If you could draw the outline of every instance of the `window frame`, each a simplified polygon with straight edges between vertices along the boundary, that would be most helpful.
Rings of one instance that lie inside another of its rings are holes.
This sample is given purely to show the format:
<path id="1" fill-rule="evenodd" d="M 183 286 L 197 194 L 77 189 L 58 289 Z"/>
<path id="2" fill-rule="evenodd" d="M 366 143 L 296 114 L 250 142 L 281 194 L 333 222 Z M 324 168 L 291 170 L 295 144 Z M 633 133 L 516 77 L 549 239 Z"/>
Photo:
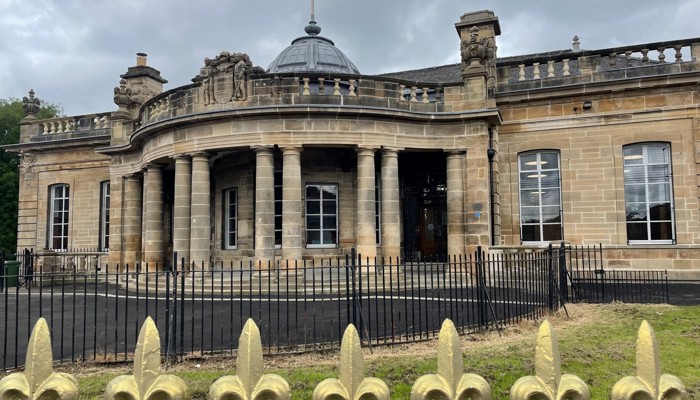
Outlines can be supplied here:
<path id="1" fill-rule="evenodd" d="M 238 187 L 224 189 L 222 192 L 223 202 L 223 228 L 222 232 L 223 240 L 223 249 L 228 250 L 238 250 L 238 237 L 239 229 L 238 231 L 239 214 Z M 230 213 L 231 205 L 233 205 L 235 216 L 233 217 L 234 223 L 234 228 L 232 232 L 230 228 L 230 222 L 231 218 Z M 232 245 L 230 241 L 231 235 L 233 232 L 234 243 Z M 231 203 L 231 194 L 233 194 L 233 203 Z"/>
<path id="2" fill-rule="evenodd" d="M 109 236 L 110 224 L 109 220 L 110 214 L 110 197 L 111 191 L 110 186 L 110 181 L 102 181 L 100 184 L 100 207 L 99 214 L 100 212 L 99 241 L 99 247 L 101 251 L 109 251 Z"/>
<path id="3" fill-rule="evenodd" d="M 282 248 L 282 236 L 283 228 L 282 230 L 283 220 L 283 169 L 275 169 L 273 173 L 274 193 L 274 221 L 275 229 L 275 249 L 279 249 Z M 279 213 L 277 212 L 279 205 Z"/>
<path id="4" fill-rule="evenodd" d="M 625 230 L 628 245 L 648 244 L 673 245 L 677 243 L 676 231 L 675 204 L 673 182 L 673 169 L 671 149 L 671 143 L 667 142 L 641 142 L 637 143 L 631 143 L 623 146 L 622 150 L 623 172 L 623 187 Z M 652 213 L 650 204 L 654 203 L 649 198 L 650 185 L 660 186 L 663 185 L 667 187 L 669 199 L 669 209 L 670 219 L 660 219 L 652 221 Z M 628 203 L 645 204 L 647 239 L 629 239 L 629 232 L 630 224 L 641 224 L 641 222 L 636 222 L 628 221 Z M 644 170 L 644 181 L 643 183 L 645 191 L 644 201 L 628 201 L 627 192 L 628 186 L 634 186 L 627 181 L 632 178 L 627 175 L 628 171 L 627 167 L 642 166 Z M 671 239 L 651 239 L 652 231 L 651 226 L 652 222 L 670 222 L 671 226 Z M 649 162 L 648 149 L 651 147 L 663 147 L 668 150 L 664 164 Z M 649 166 L 659 166 L 666 165 L 666 182 L 649 182 Z M 626 155 L 626 151 L 635 148 L 641 148 L 641 164 L 627 163 L 629 157 L 639 157 L 636 154 Z"/>
<path id="5" fill-rule="evenodd" d="M 520 240 L 522 245 L 535 245 L 548 244 L 554 241 L 564 241 L 564 235 L 563 202 L 562 179 L 561 152 L 556 149 L 539 149 L 530 151 L 519 153 L 517 158 L 518 176 L 517 174 L 518 184 L 519 216 Z M 542 178 L 546 172 L 556 171 L 558 175 L 557 186 L 559 194 L 559 200 L 558 204 L 552 204 L 544 205 L 542 199 L 543 189 Z M 537 175 L 537 183 L 538 205 L 534 206 L 525 206 L 523 198 L 524 191 L 522 177 L 523 173 L 529 173 Z M 559 207 L 559 223 L 547 223 L 543 221 L 543 207 Z M 537 207 L 539 214 L 539 222 L 535 223 L 523 223 L 524 207 L 530 208 Z M 523 228 L 526 226 L 536 226 L 539 232 L 540 240 L 525 240 Z M 546 154 L 555 155 L 557 160 L 557 168 L 542 168 L 542 155 Z M 545 225 L 552 226 L 559 225 L 559 238 L 553 239 L 545 239 Z M 522 169 L 522 158 L 536 155 L 536 169 L 532 170 Z"/>
<path id="6" fill-rule="evenodd" d="M 69 246 L 70 212 L 70 185 L 63 183 L 49 185 L 49 209 L 47 225 L 48 234 L 47 235 L 47 248 L 51 250 L 63 251 L 67 251 Z M 57 225 L 63 226 L 61 230 L 64 235 L 57 236 L 53 233 Z M 55 210 L 56 201 L 61 201 L 61 210 Z M 56 223 L 55 219 L 56 213 L 61 213 L 60 222 Z M 62 242 L 58 247 L 54 247 L 54 241 L 58 239 Z M 62 190 L 61 196 L 57 196 L 57 191 L 60 187 Z"/>
<path id="7" fill-rule="evenodd" d="M 340 220 L 339 213 L 339 185 L 336 183 L 306 183 L 304 190 L 304 209 L 305 213 L 304 218 L 305 225 L 304 228 L 305 234 L 304 236 L 306 248 L 337 248 L 339 243 L 339 235 L 340 229 L 339 224 Z M 334 200 L 335 204 L 334 216 L 335 216 L 335 229 L 327 229 L 328 231 L 336 230 L 335 243 L 323 243 L 323 234 L 325 230 L 323 227 L 323 217 L 326 216 L 323 211 L 323 187 L 334 187 L 336 196 Z M 319 187 L 319 199 L 311 199 L 319 201 L 319 214 L 309 214 L 309 206 L 308 189 L 311 187 Z M 313 244 L 309 243 L 309 231 L 318 231 L 321 243 L 317 244 Z M 309 216 L 319 216 L 319 229 L 309 229 Z"/>

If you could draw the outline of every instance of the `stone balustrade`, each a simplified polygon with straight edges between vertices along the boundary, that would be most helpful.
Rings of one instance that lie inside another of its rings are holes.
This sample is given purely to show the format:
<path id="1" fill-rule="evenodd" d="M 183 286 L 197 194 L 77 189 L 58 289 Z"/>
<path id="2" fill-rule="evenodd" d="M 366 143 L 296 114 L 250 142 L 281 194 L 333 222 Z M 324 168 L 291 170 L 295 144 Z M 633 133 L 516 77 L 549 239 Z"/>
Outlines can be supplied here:
<path id="1" fill-rule="evenodd" d="M 510 57 L 499 59 L 498 66 L 498 83 L 501 87 L 510 84 L 521 82 L 545 80 L 549 78 L 563 78 L 590 75 L 600 73 L 613 72 L 633 68 L 656 67 L 668 64 L 676 64 L 677 71 L 682 71 L 681 64 L 686 63 L 696 64 L 700 58 L 700 38 L 651 43 L 620 47 L 616 47 L 594 50 L 568 50 L 537 54 L 523 57 Z M 635 71 L 635 76 L 645 76 L 645 71 Z M 651 75 L 658 74 L 658 71 L 649 69 L 647 74 Z M 608 78 L 623 77 L 618 74 L 610 74 Z"/>
<path id="2" fill-rule="evenodd" d="M 33 123 L 33 130 L 36 135 L 43 135 L 67 133 L 86 131 L 104 130 L 111 128 L 109 114 L 94 114 L 90 115 L 74 116 L 42 120 Z"/>
<path id="3" fill-rule="evenodd" d="M 149 316 L 142 326 L 134 355 L 133 375 L 118 376 L 107 384 L 102 397 L 107 400 L 122 399 L 156 399 L 171 400 L 188 398 L 187 383 L 179 377 L 161 373 L 161 349 L 160 336 L 153 321 Z M 77 381 L 72 375 L 53 372 L 53 365 L 50 330 L 42 317 L 36 324 L 29 340 L 24 372 L 13 373 L 0 380 L 0 398 L 65 399 L 77 399 L 80 395 Z M 417 378 L 409 395 L 411 400 L 446 399 L 492 399 L 490 384 L 481 376 L 466 372 L 459 334 L 449 318 L 442 325 L 437 344 L 437 372 Z M 237 354 L 237 374 L 220 377 L 210 387 L 208 398 L 214 400 L 234 399 L 249 400 L 264 398 L 282 400 L 290 400 L 292 385 L 279 375 L 262 373 L 265 369 L 260 331 L 250 318 L 241 332 Z M 515 382 L 510 391 L 510 400 L 545 399 L 570 399 L 589 400 L 591 396 L 588 385 L 579 377 L 561 372 L 561 359 L 555 330 L 546 319 L 540 327 L 536 343 L 534 369 L 535 375 L 522 377 Z M 683 383 L 678 377 L 661 373 L 658 344 L 651 326 L 645 320 L 639 329 L 636 347 L 637 376 L 622 377 L 610 390 L 610 398 L 614 400 L 659 399 L 687 399 L 688 394 Z M 360 337 L 352 324 L 345 331 L 340 350 L 338 378 L 328 378 L 318 384 L 313 392 L 313 400 L 328 400 L 337 399 L 356 400 L 363 399 L 390 400 L 390 389 L 381 379 L 365 376 Z"/>

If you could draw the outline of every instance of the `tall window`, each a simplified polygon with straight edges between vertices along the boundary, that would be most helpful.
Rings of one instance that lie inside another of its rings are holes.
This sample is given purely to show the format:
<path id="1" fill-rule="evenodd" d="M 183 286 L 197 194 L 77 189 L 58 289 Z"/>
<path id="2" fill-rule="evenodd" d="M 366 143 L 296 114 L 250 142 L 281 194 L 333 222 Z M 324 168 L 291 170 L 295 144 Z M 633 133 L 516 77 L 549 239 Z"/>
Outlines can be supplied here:
<path id="1" fill-rule="evenodd" d="M 335 247 L 338 242 L 338 213 L 337 209 L 338 203 L 338 190 L 337 185 L 325 184 L 306 185 L 306 242 L 308 247 Z"/>
<path id="2" fill-rule="evenodd" d="M 375 234 L 376 244 L 381 245 L 381 187 L 380 183 L 382 179 L 378 173 L 375 177 Z"/>
<path id="3" fill-rule="evenodd" d="M 237 189 L 233 188 L 234 189 L 228 189 L 224 191 L 224 244 L 224 248 L 229 249 L 237 249 L 237 224 L 238 218 L 237 211 Z"/>
<path id="4" fill-rule="evenodd" d="M 58 250 L 68 250 L 69 207 L 69 185 L 65 184 L 58 184 L 49 187 L 50 195 L 49 228 L 48 242 L 51 249 Z"/>
<path id="5" fill-rule="evenodd" d="M 104 251 L 108 250 L 110 245 L 109 242 L 109 227 L 110 209 L 110 181 L 101 182 L 100 211 L 100 249 Z"/>
<path id="6" fill-rule="evenodd" d="M 521 236 L 522 242 L 542 242 L 562 239 L 562 217 L 559 152 L 554 151 L 540 151 L 519 155 L 520 214 Z"/>
<path id="7" fill-rule="evenodd" d="M 628 243 L 634 243 L 653 242 L 663 244 L 671 244 L 675 242 L 670 144 L 665 143 L 645 143 L 625 146 L 623 150 L 624 166 L 624 186 Z"/>
<path id="8" fill-rule="evenodd" d="M 282 170 L 275 170 L 274 173 L 274 200 L 275 218 L 275 248 L 281 248 L 282 242 L 282 217 L 283 183 L 283 179 Z"/>

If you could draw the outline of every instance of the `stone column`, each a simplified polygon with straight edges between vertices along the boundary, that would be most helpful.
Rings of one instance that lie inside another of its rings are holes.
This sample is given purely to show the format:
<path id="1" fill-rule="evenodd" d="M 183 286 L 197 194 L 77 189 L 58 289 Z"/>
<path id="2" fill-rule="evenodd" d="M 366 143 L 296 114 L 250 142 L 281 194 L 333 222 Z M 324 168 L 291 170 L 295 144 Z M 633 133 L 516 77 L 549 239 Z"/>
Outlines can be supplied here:
<path id="1" fill-rule="evenodd" d="M 463 164 L 463 151 L 459 150 L 450 150 L 447 155 L 446 162 L 447 202 L 447 249 L 449 257 L 464 255 L 465 250 L 464 201 Z"/>
<path id="2" fill-rule="evenodd" d="M 143 203 L 142 183 L 140 177 L 133 175 L 125 177 L 125 184 L 124 203 L 122 204 L 124 217 L 123 222 L 124 247 L 123 252 L 123 261 L 125 265 L 129 265 L 130 270 L 134 270 L 136 264 L 141 260 L 142 242 L 142 221 Z"/>
<path id="3" fill-rule="evenodd" d="M 189 270 L 190 250 L 191 205 L 192 183 L 192 168 L 190 156 L 180 155 L 175 158 L 175 177 L 174 200 L 173 237 L 173 251 L 178 254 L 176 261 L 178 270 L 182 268 L 180 262 L 184 259 L 185 270 Z"/>
<path id="4" fill-rule="evenodd" d="M 204 153 L 192 154 L 191 195 L 191 217 L 190 221 L 189 252 L 190 261 L 195 264 L 194 270 L 209 270 L 210 266 L 211 205 L 209 154 Z"/>
<path id="5" fill-rule="evenodd" d="M 144 192 L 146 200 L 145 209 L 144 258 L 144 262 L 149 264 L 147 270 L 155 270 L 157 266 L 162 269 L 163 257 L 163 183 L 162 170 L 160 165 L 149 164 L 146 168 L 146 174 L 144 178 Z"/>
<path id="6" fill-rule="evenodd" d="M 282 207 L 282 261 L 283 265 L 288 262 L 289 267 L 293 267 L 295 262 L 302 259 L 302 199 L 301 176 L 301 168 L 300 157 L 301 147 L 283 147 L 283 185 L 282 194 L 283 198 Z"/>
<path id="7" fill-rule="evenodd" d="M 273 150 L 272 146 L 253 146 L 256 153 L 255 225 L 255 263 L 264 269 L 273 262 L 275 243 L 274 237 L 275 233 L 274 214 L 274 165 Z"/>
<path id="8" fill-rule="evenodd" d="M 375 149 L 367 148 L 357 148 L 357 215 L 356 238 L 357 252 L 365 261 L 368 257 L 373 264 L 376 255 L 376 226 L 375 189 L 375 166 L 374 155 Z"/>
<path id="9" fill-rule="evenodd" d="M 383 147 L 381 157 L 381 222 L 381 245 L 383 258 L 388 262 L 390 257 L 393 264 L 400 257 L 400 200 L 398 170 L 398 151 L 403 149 Z"/>

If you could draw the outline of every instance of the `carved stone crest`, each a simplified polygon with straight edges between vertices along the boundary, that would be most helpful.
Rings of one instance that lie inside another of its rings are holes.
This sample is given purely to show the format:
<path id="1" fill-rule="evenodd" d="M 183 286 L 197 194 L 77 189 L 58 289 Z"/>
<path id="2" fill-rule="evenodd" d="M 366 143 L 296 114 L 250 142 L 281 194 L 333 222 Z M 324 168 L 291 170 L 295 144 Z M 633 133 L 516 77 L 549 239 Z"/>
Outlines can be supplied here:
<path id="1" fill-rule="evenodd" d="M 40 100 L 34 97 L 35 92 L 31 88 L 28 93 L 30 97 L 23 97 L 23 109 L 29 118 L 34 118 L 36 113 L 38 113 L 40 106 Z"/>
<path id="2" fill-rule="evenodd" d="M 247 79 L 248 75 L 254 68 L 249 56 L 243 53 L 231 53 L 227 51 L 223 51 L 213 59 L 205 58 L 204 65 L 201 69 L 199 74 L 192 80 L 195 82 L 201 82 L 203 93 L 203 100 L 206 105 L 217 103 L 225 103 L 231 101 L 241 101 L 247 99 Z"/>
<path id="3" fill-rule="evenodd" d="M 462 41 L 461 46 L 462 70 L 468 73 L 481 72 L 485 72 L 485 67 L 483 63 L 491 51 L 489 48 L 490 44 L 487 38 L 479 40 L 478 35 L 478 28 L 475 26 L 471 28 L 470 40 L 466 41 Z"/>
<path id="4" fill-rule="evenodd" d="M 114 88 L 114 103 L 119 107 L 119 111 L 127 111 L 127 107 L 132 103 L 132 90 L 126 87 L 127 80 L 121 79 L 119 83 L 119 86 Z"/>

